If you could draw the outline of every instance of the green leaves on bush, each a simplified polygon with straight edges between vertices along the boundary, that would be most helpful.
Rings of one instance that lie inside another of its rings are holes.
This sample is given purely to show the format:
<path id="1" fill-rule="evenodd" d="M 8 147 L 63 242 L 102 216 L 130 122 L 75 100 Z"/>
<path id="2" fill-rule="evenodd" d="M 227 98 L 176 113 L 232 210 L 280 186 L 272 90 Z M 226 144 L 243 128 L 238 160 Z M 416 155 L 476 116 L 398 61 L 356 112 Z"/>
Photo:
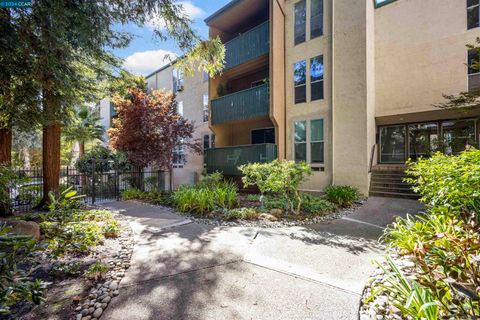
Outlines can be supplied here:
<path id="1" fill-rule="evenodd" d="M 355 201 L 360 197 L 360 192 L 355 187 L 347 186 L 341 186 L 331 185 L 324 190 L 328 200 L 340 206 L 344 207 L 348 207 L 352 206 Z"/>
<path id="2" fill-rule="evenodd" d="M 109 270 L 109 265 L 100 262 L 96 262 L 96 263 L 91 264 L 85 273 L 85 276 L 90 279 L 92 279 L 96 281 L 99 279 L 104 278 L 104 277 Z"/>
<path id="3" fill-rule="evenodd" d="M 169 192 L 165 192 L 151 191 L 143 192 L 135 188 L 129 188 L 122 192 L 122 200 L 136 200 L 145 201 L 157 205 L 163 205 L 168 206 L 172 204 L 171 193 Z"/>
<path id="4" fill-rule="evenodd" d="M 236 209 L 225 209 L 224 211 L 224 215 L 226 219 L 237 219 L 252 220 L 257 218 L 260 214 L 256 208 L 240 208 Z"/>
<path id="5" fill-rule="evenodd" d="M 277 194 L 283 196 L 289 203 L 289 210 L 296 214 L 300 214 L 302 200 L 299 189 L 300 185 L 312 174 L 312 170 L 308 164 L 304 162 L 298 163 L 291 161 L 285 161 L 275 160 L 269 163 L 256 163 L 246 164 L 239 167 L 244 176 L 242 179 L 245 187 L 253 186 L 257 186 L 262 194 L 271 193 Z"/>
<path id="6" fill-rule="evenodd" d="M 301 210 L 306 213 L 312 215 L 324 215 L 334 211 L 338 208 L 334 204 L 320 197 L 304 193 L 302 196 L 302 201 Z"/>
<path id="7" fill-rule="evenodd" d="M 50 211 L 68 211 L 78 209 L 80 208 L 80 201 L 86 196 L 78 195 L 77 191 L 74 190 L 73 187 L 69 187 L 60 193 L 56 198 L 52 192 L 49 193 L 50 202 L 49 200 L 48 209 Z"/>

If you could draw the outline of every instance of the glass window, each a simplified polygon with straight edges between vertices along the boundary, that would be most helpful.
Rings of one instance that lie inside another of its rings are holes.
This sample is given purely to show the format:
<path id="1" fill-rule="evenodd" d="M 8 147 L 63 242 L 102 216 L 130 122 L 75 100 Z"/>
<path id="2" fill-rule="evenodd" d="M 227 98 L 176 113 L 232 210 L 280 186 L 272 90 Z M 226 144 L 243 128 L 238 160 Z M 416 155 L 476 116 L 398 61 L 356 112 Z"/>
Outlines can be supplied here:
<path id="1" fill-rule="evenodd" d="M 374 0 L 375 6 L 376 8 L 386 5 L 395 1 L 397 0 Z"/>
<path id="2" fill-rule="evenodd" d="M 207 153 L 206 151 L 210 148 L 210 135 L 206 134 L 207 135 L 203 135 L 203 148 L 204 162 L 206 165 Z"/>
<path id="3" fill-rule="evenodd" d="M 480 72 L 479 68 L 480 58 L 480 52 L 476 50 L 469 50 L 468 55 L 468 74 L 475 74 Z"/>
<path id="4" fill-rule="evenodd" d="M 318 56 L 311 59 L 310 66 L 310 75 L 311 97 L 311 101 L 319 100 L 324 98 L 324 84 L 323 80 L 324 72 L 323 56 Z"/>
<path id="5" fill-rule="evenodd" d="M 251 135 L 251 143 L 254 144 L 262 144 L 269 143 L 274 144 L 275 142 L 275 133 L 274 128 L 267 128 L 263 129 L 258 129 L 252 130 Z"/>
<path id="6" fill-rule="evenodd" d="M 305 121 L 294 122 L 294 130 L 295 156 L 295 161 L 307 161 L 307 122 Z"/>
<path id="7" fill-rule="evenodd" d="M 323 33 L 323 0 L 311 0 L 310 25 L 310 39 L 312 39 L 322 35 Z"/>
<path id="8" fill-rule="evenodd" d="M 479 15 L 480 9 L 480 1 L 478 0 L 467 0 L 467 28 L 469 29 L 476 28 L 480 26 L 480 13 Z"/>
<path id="9" fill-rule="evenodd" d="M 421 124 L 414 124 L 408 126 L 409 145 L 409 158 L 415 160 L 422 157 L 427 158 L 431 156 L 434 153 L 439 150 L 439 140 L 438 123 L 423 123 Z"/>
<path id="10" fill-rule="evenodd" d="M 303 60 L 298 62 L 294 64 L 294 86 L 295 90 L 294 95 L 295 104 L 300 103 L 306 102 L 306 60 Z"/>
<path id="11" fill-rule="evenodd" d="M 311 123 L 311 138 L 310 136 L 311 142 L 310 141 L 311 148 L 311 163 L 324 163 L 324 123 L 322 118 L 317 120 L 312 120 Z"/>
<path id="12" fill-rule="evenodd" d="M 208 93 L 205 93 L 203 96 L 203 109 L 202 107 L 203 113 L 203 122 L 208 122 L 209 120 L 209 101 Z"/>
<path id="13" fill-rule="evenodd" d="M 380 128 L 380 163 L 401 163 L 405 162 L 406 158 L 406 126 L 402 125 L 397 126 L 393 126 L 385 127 Z"/>
<path id="14" fill-rule="evenodd" d="M 294 11 L 295 11 L 294 34 L 295 39 L 294 40 L 294 44 L 296 45 L 306 41 L 306 0 L 301 0 L 295 4 Z"/>
<path id="15" fill-rule="evenodd" d="M 175 148 L 173 152 L 173 162 L 174 166 L 179 167 L 183 166 L 186 162 L 186 157 L 183 142 L 181 139 L 180 141 Z"/>
<path id="16" fill-rule="evenodd" d="M 459 121 L 448 121 L 442 122 L 442 127 L 444 150 L 445 154 L 456 154 L 462 152 L 470 146 L 475 146 L 475 120 L 461 120 Z"/>
<path id="17" fill-rule="evenodd" d="M 207 72 L 203 71 L 203 82 L 207 82 L 209 80 L 209 76 Z"/>
<path id="18" fill-rule="evenodd" d="M 174 69 L 173 72 L 173 90 L 174 92 L 183 91 L 184 79 L 183 71 L 180 69 Z"/>
<path id="19" fill-rule="evenodd" d="M 179 101 L 177 105 L 177 112 L 179 115 L 183 117 L 184 114 L 183 101 Z"/>

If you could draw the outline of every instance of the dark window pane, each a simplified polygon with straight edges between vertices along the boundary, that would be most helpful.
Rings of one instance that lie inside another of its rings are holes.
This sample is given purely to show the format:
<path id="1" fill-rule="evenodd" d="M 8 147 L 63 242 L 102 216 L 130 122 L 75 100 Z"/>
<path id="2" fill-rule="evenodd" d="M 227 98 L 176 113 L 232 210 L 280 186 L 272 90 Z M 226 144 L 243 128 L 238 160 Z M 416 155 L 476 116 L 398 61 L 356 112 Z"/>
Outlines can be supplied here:
<path id="1" fill-rule="evenodd" d="M 311 162 L 314 163 L 323 163 L 324 161 L 324 143 L 322 142 L 312 142 L 311 145 Z"/>
<path id="2" fill-rule="evenodd" d="M 470 7 L 475 5 L 479 5 L 480 1 L 480 0 L 467 0 L 467 7 Z"/>
<path id="3" fill-rule="evenodd" d="M 307 144 L 305 143 L 296 143 L 295 146 L 295 161 L 299 161 L 298 162 L 307 160 L 306 154 Z"/>
<path id="4" fill-rule="evenodd" d="M 210 139 L 209 135 L 204 135 L 203 138 L 203 147 L 204 151 L 210 148 Z"/>
<path id="5" fill-rule="evenodd" d="M 451 121 L 443 122 L 442 125 L 444 148 L 444 152 L 447 154 L 455 154 L 463 151 L 469 146 L 475 146 L 475 120 L 463 120 L 461 121 Z"/>
<path id="6" fill-rule="evenodd" d="M 311 7 L 310 34 L 310 38 L 312 39 L 316 37 L 321 36 L 323 33 L 323 0 L 311 0 Z"/>
<path id="7" fill-rule="evenodd" d="M 317 100 L 324 99 L 324 94 L 323 81 L 319 81 L 311 84 L 311 100 L 313 101 Z"/>
<path id="8" fill-rule="evenodd" d="M 303 0 L 295 4 L 295 30 L 294 28 L 295 45 L 304 42 L 306 39 L 306 2 L 307 1 Z"/>
<path id="9" fill-rule="evenodd" d="M 317 120 L 312 120 L 311 123 L 311 141 L 313 142 L 322 141 L 324 140 L 324 136 L 323 119 L 319 119 Z"/>
<path id="10" fill-rule="evenodd" d="M 438 150 L 439 146 L 439 142 L 438 127 L 437 123 L 425 123 L 423 124 L 419 124 L 409 125 L 408 129 L 409 135 L 409 158 L 414 160 L 421 157 L 425 158 L 429 157 Z"/>
<path id="11" fill-rule="evenodd" d="M 297 62 L 294 65 L 294 82 L 295 86 L 305 84 L 306 82 L 306 60 L 301 61 Z"/>
<path id="12" fill-rule="evenodd" d="M 479 14 L 480 6 L 473 6 L 475 7 L 468 8 L 467 11 L 467 25 L 468 29 L 479 27 Z"/>
<path id="13" fill-rule="evenodd" d="M 306 102 L 306 85 L 302 85 L 304 86 L 296 87 L 295 90 L 295 104 L 299 103 L 303 103 Z"/>
<path id="14" fill-rule="evenodd" d="M 252 144 L 261 144 L 265 143 L 265 134 L 264 130 L 252 130 L 251 134 L 251 138 Z"/>
<path id="15" fill-rule="evenodd" d="M 269 128 L 271 129 L 265 129 L 265 143 L 268 143 L 275 144 L 275 132 L 274 128 Z"/>
<path id="16" fill-rule="evenodd" d="M 294 123 L 295 137 L 295 142 L 305 142 L 306 140 L 306 121 L 300 121 Z"/>
<path id="17" fill-rule="evenodd" d="M 310 74 L 311 82 L 317 81 L 323 79 L 324 73 L 323 56 L 318 56 L 311 59 L 310 70 Z"/>
<path id="18" fill-rule="evenodd" d="M 405 149 L 406 137 L 406 127 L 402 125 L 401 126 L 383 127 L 380 130 L 380 138 L 381 142 L 380 149 L 380 161 L 383 163 L 403 163 L 406 159 Z"/>
<path id="19" fill-rule="evenodd" d="M 480 72 L 479 68 L 480 58 L 480 54 L 478 51 L 474 50 L 469 50 L 468 55 L 468 74 L 473 74 L 478 73 Z"/>

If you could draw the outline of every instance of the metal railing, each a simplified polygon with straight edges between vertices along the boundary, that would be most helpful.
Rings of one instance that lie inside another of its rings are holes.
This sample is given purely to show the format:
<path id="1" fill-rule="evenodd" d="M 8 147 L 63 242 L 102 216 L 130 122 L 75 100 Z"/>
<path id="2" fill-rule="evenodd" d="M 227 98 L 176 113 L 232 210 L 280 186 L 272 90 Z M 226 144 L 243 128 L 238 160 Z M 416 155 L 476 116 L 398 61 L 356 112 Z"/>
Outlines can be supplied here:
<path id="1" fill-rule="evenodd" d="M 207 156 L 206 160 L 207 164 L 207 173 L 220 172 L 226 175 L 235 176 L 242 175 L 238 168 L 238 167 L 244 164 L 251 163 L 264 163 L 274 161 L 277 157 L 277 145 L 273 144 L 256 144 L 252 145 L 237 146 L 207 149 Z"/>
<path id="2" fill-rule="evenodd" d="M 253 28 L 233 39 L 225 43 L 225 64 L 224 69 L 226 70 L 234 67 L 261 56 L 269 52 L 269 21 L 267 21 Z"/>
<path id="3" fill-rule="evenodd" d="M 215 99 L 211 100 L 211 109 L 212 125 L 221 124 L 234 121 L 244 120 L 261 116 L 269 115 L 269 89 L 268 84 L 265 84 L 244 90 Z"/>

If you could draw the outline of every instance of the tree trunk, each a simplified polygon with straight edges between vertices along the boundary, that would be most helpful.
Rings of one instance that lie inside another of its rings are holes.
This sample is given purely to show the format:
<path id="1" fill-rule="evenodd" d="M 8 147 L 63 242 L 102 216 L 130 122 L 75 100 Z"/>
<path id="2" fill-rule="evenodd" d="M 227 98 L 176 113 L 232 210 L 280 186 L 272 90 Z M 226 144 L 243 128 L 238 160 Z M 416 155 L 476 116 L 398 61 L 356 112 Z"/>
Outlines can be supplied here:
<path id="1" fill-rule="evenodd" d="M 85 153 L 85 143 L 81 142 L 79 142 L 79 151 L 78 158 L 80 159 Z"/>
<path id="2" fill-rule="evenodd" d="M 4 128 L 0 130 L 0 164 L 10 166 L 11 164 L 12 136 L 12 132 L 10 128 Z M 5 217 L 11 214 L 10 198 L 8 197 L 5 202 L 0 200 L 0 217 Z M 9 190 L 7 190 L 7 194 L 9 194 Z"/>
<path id="3" fill-rule="evenodd" d="M 52 192 L 58 196 L 60 176 L 60 145 L 61 127 L 59 121 L 54 121 L 43 128 L 42 146 L 42 158 L 43 180 L 43 198 L 39 206 L 45 206 L 49 201 L 49 193 Z"/>

